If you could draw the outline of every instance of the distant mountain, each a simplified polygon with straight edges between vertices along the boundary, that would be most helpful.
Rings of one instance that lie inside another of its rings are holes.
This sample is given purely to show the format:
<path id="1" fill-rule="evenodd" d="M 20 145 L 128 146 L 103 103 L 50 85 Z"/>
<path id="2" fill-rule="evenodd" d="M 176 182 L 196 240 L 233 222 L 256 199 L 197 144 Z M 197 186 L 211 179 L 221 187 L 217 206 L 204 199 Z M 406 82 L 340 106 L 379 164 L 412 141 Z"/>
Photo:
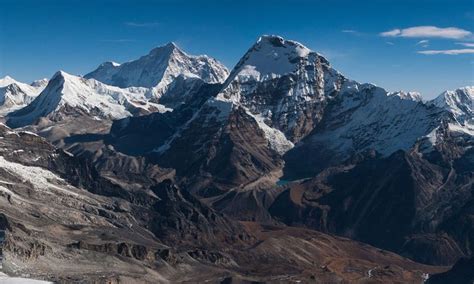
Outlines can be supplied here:
<path id="1" fill-rule="evenodd" d="M 23 83 L 19 82 L 8 76 L 0 79 L 0 115 L 5 115 L 13 111 L 24 107 L 33 101 L 36 96 L 44 89 L 47 83 L 47 80 L 35 81 L 30 85 Z"/>
<path id="2" fill-rule="evenodd" d="M 446 110 L 453 115 L 454 121 L 450 125 L 450 129 L 453 131 L 462 132 L 468 135 L 474 135 L 474 86 L 467 86 L 469 87 L 460 88 L 456 90 L 452 91 L 448 91 L 444 92 L 432 101 L 433 104 Z"/>
<path id="3" fill-rule="evenodd" d="M 88 116 L 98 120 L 103 119 L 115 119 L 122 118 L 139 113 L 148 113 L 156 111 L 162 112 L 167 110 L 164 106 L 146 101 L 146 97 L 149 91 L 144 88 L 132 88 L 122 89 L 104 84 L 92 79 L 86 79 L 68 74 L 60 70 L 54 75 L 40 95 L 35 98 L 29 105 L 24 108 L 9 114 L 7 118 L 7 123 L 14 127 L 20 127 L 35 123 L 41 118 L 47 118 L 54 121 L 58 121 L 70 116 Z"/>
<path id="4" fill-rule="evenodd" d="M 30 85 L 34 87 L 41 87 L 45 88 L 49 81 L 47 78 L 43 78 L 43 79 L 36 80 L 31 83 Z"/>
<path id="5" fill-rule="evenodd" d="M 199 83 L 221 83 L 227 78 L 228 74 L 226 67 L 216 60 L 205 55 L 197 56 L 188 55 L 173 43 L 153 49 L 149 54 L 135 60 L 121 64 L 113 62 L 107 62 L 102 64 L 94 71 L 84 76 L 86 78 L 93 78 L 104 83 L 122 88 L 131 87 L 144 87 L 152 89 L 152 96 L 156 99 L 166 96 L 173 97 L 177 96 L 176 92 L 182 92 L 178 95 L 183 98 L 189 90 L 188 89 Z M 168 97 L 168 103 L 171 103 Z"/>

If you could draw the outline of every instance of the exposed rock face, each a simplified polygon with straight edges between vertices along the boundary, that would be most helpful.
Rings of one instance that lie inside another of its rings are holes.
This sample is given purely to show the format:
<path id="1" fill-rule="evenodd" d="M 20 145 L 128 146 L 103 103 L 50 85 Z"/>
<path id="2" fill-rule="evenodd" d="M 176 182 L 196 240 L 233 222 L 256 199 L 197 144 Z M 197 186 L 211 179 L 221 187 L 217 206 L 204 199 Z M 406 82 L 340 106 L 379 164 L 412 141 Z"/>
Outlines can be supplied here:
<path id="1" fill-rule="evenodd" d="M 10 273 L 30 273 L 44 277 L 52 273 L 60 277 L 70 274 L 78 276 L 79 270 L 89 274 L 86 265 L 96 266 L 96 270 L 103 274 L 108 274 L 106 266 L 100 264 L 100 255 L 113 262 L 123 266 L 123 275 L 134 274 L 138 267 L 131 261 L 117 259 L 117 254 L 144 261 L 154 261 L 159 251 L 167 246 L 157 239 L 158 234 L 163 240 L 174 244 L 178 241 L 186 242 L 186 238 L 175 238 L 176 230 L 181 234 L 199 234 L 200 240 L 192 239 L 194 245 L 198 246 L 206 241 L 218 242 L 215 237 L 210 237 L 225 227 L 214 225 L 216 221 L 235 231 L 220 234 L 227 236 L 238 235 L 239 226 L 227 221 L 219 221 L 222 217 L 203 206 L 196 200 L 189 196 L 181 196 L 177 189 L 171 190 L 159 186 L 149 191 L 145 188 L 140 191 L 133 192 L 121 186 L 112 179 L 99 177 L 95 171 L 79 160 L 60 150 L 57 150 L 40 137 L 31 134 L 14 132 L 3 126 L 1 130 L 2 159 L 0 165 L 2 201 L 1 212 L 5 216 L 8 223 L 5 244 L 3 250 L 4 255 L 3 268 Z M 198 219 L 189 218 L 186 211 L 196 215 Z M 83 255 L 82 250 L 93 251 L 92 255 Z M 184 227 L 175 228 L 175 224 L 189 224 Z M 76 269 L 71 271 L 65 267 L 76 265 Z M 247 238 L 241 228 L 240 238 Z M 81 187 L 87 188 L 96 193 L 92 194 Z M 174 206 L 179 206 L 174 210 L 164 210 Z M 61 272 L 62 268 L 69 272 Z M 153 228 L 150 232 L 147 227 Z"/>
<path id="2" fill-rule="evenodd" d="M 387 156 L 399 150 L 408 150 L 413 147 L 417 140 L 422 138 L 438 127 L 446 114 L 443 110 L 416 100 L 404 99 L 394 94 L 388 95 L 386 91 L 372 85 L 360 85 L 356 84 L 331 102 L 326 109 L 326 114 L 319 125 L 314 129 L 312 133 L 293 149 L 286 154 L 285 159 L 287 165 L 285 169 L 286 179 L 293 179 L 310 177 L 329 166 L 336 165 L 346 160 L 355 154 L 368 150 L 375 150 L 383 156 Z M 312 159 L 302 159 L 308 155 L 312 156 Z"/>
<path id="3" fill-rule="evenodd" d="M 229 100 L 247 108 L 249 112 L 258 117 L 264 123 L 284 133 L 286 138 L 294 143 L 298 141 L 312 130 L 322 117 L 323 112 L 328 100 L 339 91 L 340 87 L 346 80 L 343 76 L 333 69 L 325 58 L 302 45 L 302 44 L 275 36 L 263 36 L 258 41 L 242 58 L 231 73 L 223 89 L 219 95 L 220 100 Z"/>
<path id="4" fill-rule="evenodd" d="M 191 184 L 194 178 L 199 183 L 203 182 L 206 184 L 197 184 L 197 188 L 205 186 L 210 188 L 205 191 L 225 189 L 242 185 L 259 178 L 263 175 L 279 169 L 282 165 L 277 153 L 268 148 L 268 144 L 262 131 L 258 131 L 258 126 L 254 119 L 242 109 L 235 109 L 229 116 L 226 124 L 222 125 L 220 121 L 214 120 L 205 115 L 200 116 L 190 122 L 178 138 L 172 141 L 169 149 L 157 158 L 160 165 L 177 169 L 177 174 L 184 177 L 191 177 Z M 213 109 L 201 108 L 200 113 L 211 113 Z M 212 194 L 211 192 L 203 193 L 205 195 Z M 212 183 L 208 184 L 207 180 Z"/>
<path id="5" fill-rule="evenodd" d="M 159 113 L 154 113 L 148 116 L 134 117 L 127 118 L 114 122 L 111 128 L 109 137 L 107 137 L 107 143 L 112 145 L 121 152 L 131 155 L 144 155 L 166 143 L 176 132 L 185 127 L 187 122 L 192 118 L 209 98 L 216 95 L 221 88 L 221 84 L 203 84 L 195 94 L 186 99 L 185 103 L 181 105 L 171 112 Z"/>
<path id="6" fill-rule="evenodd" d="M 421 262 L 446 265 L 451 264 L 460 257 L 471 255 L 472 233 L 474 229 L 472 222 L 466 221 L 472 218 L 473 180 L 472 171 L 466 171 L 455 166 L 460 161 L 465 161 L 470 142 L 453 141 L 454 137 L 443 137 L 444 144 L 438 144 L 433 152 L 425 154 L 418 152 L 419 146 L 407 152 L 399 151 L 385 158 L 374 154 L 361 160 L 357 159 L 323 171 L 313 179 L 292 186 L 277 198 L 270 208 L 270 212 L 285 223 L 292 225 L 302 225 L 363 241 L 375 246 L 395 251 Z M 461 229 L 454 224 L 460 224 Z"/>

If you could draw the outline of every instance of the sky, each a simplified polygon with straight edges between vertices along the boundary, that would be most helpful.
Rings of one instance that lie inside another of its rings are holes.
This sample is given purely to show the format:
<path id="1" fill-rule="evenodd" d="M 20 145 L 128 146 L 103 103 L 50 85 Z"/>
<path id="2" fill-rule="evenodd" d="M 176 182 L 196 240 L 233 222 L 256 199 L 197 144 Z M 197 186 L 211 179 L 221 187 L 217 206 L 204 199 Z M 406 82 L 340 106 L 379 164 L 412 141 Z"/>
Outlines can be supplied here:
<path id="1" fill-rule="evenodd" d="M 474 0 L 397 1 L 393 0 L 349 1 L 338 0 L 312 1 L 307 0 L 239 1 L 182 0 L 170 1 L 119 0 L 115 1 L 87 0 L 78 1 L 70 0 L 0 0 L 0 77 L 7 75 L 24 82 L 50 77 L 59 69 L 72 74 L 83 75 L 93 70 L 104 61 L 126 62 L 146 54 L 153 48 L 173 41 L 189 54 L 206 54 L 219 60 L 231 69 L 261 34 L 272 34 L 300 42 L 325 56 L 336 69 L 348 77 L 357 81 L 373 83 L 390 91 L 419 91 L 427 100 L 446 90 L 474 84 Z"/>

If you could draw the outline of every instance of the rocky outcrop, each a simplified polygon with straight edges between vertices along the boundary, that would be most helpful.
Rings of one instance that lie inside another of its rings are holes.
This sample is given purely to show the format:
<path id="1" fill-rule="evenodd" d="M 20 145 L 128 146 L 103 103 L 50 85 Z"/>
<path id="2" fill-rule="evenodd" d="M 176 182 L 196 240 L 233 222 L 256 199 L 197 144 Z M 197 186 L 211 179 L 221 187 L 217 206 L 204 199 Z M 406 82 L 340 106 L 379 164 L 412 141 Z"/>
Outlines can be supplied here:
<path id="1" fill-rule="evenodd" d="M 460 257 L 470 255 L 472 250 L 470 245 L 474 228 L 469 220 L 472 214 L 473 182 L 472 172 L 460 171 L 454 166 L 466 153 L 466 141 L 462 143 L 458 142 L 458 146 L 453 142 L 449 142 L 450 148 L 438 144 L 437 150 L 425 155 L 414 149 L 409 152 L 399 151 L 385 158 L 373 152 L 361 159 L 359 157 L 339 166 L 326 169 L 314 178 L 303 182 L 288 186 L 287 190 L 275 199 L 269 210 L 271 214 L 289 225 L 301 225 L 345 236 L 400 253 L 421 262 L 446 265 L 451 264 Z M 446 137 L 446 141 L 452 138 Z"/>

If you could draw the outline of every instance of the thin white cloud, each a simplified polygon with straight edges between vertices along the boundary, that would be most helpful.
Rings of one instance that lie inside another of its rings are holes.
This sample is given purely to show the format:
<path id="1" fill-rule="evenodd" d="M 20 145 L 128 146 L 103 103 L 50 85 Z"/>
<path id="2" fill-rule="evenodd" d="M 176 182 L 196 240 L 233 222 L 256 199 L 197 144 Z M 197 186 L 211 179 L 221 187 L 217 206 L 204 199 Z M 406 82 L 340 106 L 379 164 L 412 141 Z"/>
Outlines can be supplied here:
<path id="1" fill-rule="evenodd" d="M 440 54 L 447 55 L 451 55 L 470 54 L 474 54 L 474 49 L 452 49 L 448 50 L 428 50 L 418 51 L 419 54 L 432 55 L 436 55 Z"/>
<path id="2" fill-rule="evenodd" d="M 460 28 L 454 27 L 441 28 L 434 26 L 416 26 L 403 29 L 395 29 L 388 31 L 380 33 L 381 36 L 386 37 L 394 37 L 423 38 L 435 38 L 458 39 L 462 39 L 471 36 L 472 34 L 471 32 Z"/>
<path id="3" fill-rule="evenodd" d="M 356 30 L 350 29 L 345 29 L 340 31 L 343 33 L 352 34 L 352 35 L 359 36 L 360 36 L 364 34 Z"/>
<path id="4" fill-rule="evenodd" d="M 140 27 L 145 28 L 156 27 L 160 25 L 160 23 L 156 22 L 126 22 L 125 25 L 132 27 Z"/>
<path id="5" fill-rule="evenodd" d="M 387 41 L 386 44 L 390 45 L 394 45 L 394 43 L 389 41 Z"/>
<path id="6" fill-rule="evenodd" d="M 421 40 L 417 42 L 416 45 L 424 45 L 429 43 L 429 40 Z"/>
<path id="7" fill-rule="evenodd" d="M 419 46 L 420 46 L 424 48 L 430 47 L 429 46 L 429 40 L 421 40 L 419 41 L 414 45 Z"/>
<path id="8" fill-rule="evenodd" d="M 392 37 L 399 36 L 401 34 L 401 30 L 399 29 L 396 29 L 392 30 L 380 33 L 381 36 L 388 37 Z"/>
<path id="9" fill-rule="evenodd" d="M 461 45 L 467 47 L 474 47 L 474 43 L 461 42 L 457 42 L 456 44 Z"/>

